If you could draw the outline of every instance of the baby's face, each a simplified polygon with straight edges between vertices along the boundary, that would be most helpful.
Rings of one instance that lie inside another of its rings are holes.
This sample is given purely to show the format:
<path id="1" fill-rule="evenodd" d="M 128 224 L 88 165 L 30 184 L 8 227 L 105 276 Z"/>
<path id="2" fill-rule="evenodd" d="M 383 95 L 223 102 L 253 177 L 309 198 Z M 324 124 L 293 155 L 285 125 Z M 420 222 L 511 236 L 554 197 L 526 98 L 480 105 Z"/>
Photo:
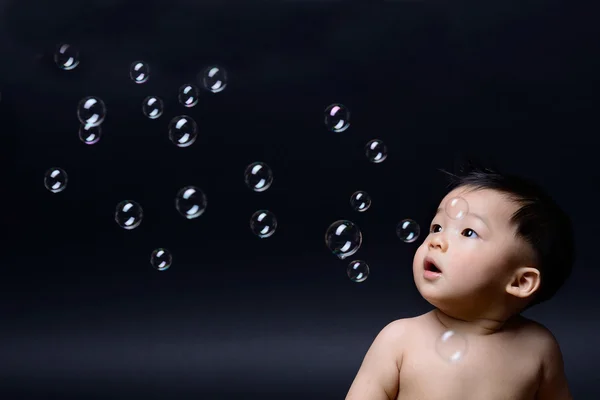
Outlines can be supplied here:
<path id="1" fill-rule="evenodd" d="M 413 265 L 413 270 L 416 286 L 423 297 L 438 308 L 457 308 L 481 312 L 502 299 L 511 276 L 516 268 L 522 266 L 527 249 L 523 241 L 516 236 L 516 228 L 510 221 L 512 215 L 518 209 L 518 205 L 501 193 L 490 189 L 477 190 L 467 187 L 461 187 L 450 192 L 441 202 L 438 210 L 429 227 L 429 233 L 415 255 Z M 452 219 L 445 211 L 446 203 L 457 197 L 461 197 L 468 203 L 469 213 L 461 219 Z M 437 268 L 431 268 L 432 263 Z"/>

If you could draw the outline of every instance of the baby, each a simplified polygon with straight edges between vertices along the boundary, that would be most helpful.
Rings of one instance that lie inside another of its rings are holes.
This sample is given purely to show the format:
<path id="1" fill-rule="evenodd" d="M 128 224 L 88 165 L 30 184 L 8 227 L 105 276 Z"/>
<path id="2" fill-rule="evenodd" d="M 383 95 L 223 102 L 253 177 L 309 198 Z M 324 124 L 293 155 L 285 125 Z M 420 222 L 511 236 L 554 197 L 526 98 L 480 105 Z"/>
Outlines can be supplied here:
<path id="1" fill-rule="evenodd" d="M 461 176 L 452 175 L 454 187 L 441 202 L 423 244 L 417 249 L 413 263 L 414 280 L 420 293 L 436 309 L 421 316 L 394 321 L 382 329 L 368 351 L 347 395 L 346 400 L 409 399 L 414 400 L 572 400 L 565 375 L 561 352 L 557 341 L 547 328 L 520 315 L 523 310 L 552 298 L 570 274 L 574 260 L 574 247 L 570 220 L 543 190 L 530 182 L 470 164 Z M 461 359 L 451 362 L 438 354 L 436 346 L 441 336 L 449 332 L 464 339 L 469 347 Z M 468 211 L 465 216 L 450 215 L 445 211 L 449 202 L 458 198 L 458 204 L 468 204 Z"/>

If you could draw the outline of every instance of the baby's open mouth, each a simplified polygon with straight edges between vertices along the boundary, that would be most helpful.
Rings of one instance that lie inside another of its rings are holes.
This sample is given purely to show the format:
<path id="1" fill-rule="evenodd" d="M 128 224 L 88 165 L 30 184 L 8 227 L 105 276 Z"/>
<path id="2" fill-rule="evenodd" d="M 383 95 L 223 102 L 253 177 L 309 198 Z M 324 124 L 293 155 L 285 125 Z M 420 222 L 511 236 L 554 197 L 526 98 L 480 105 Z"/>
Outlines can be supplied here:
<path id="1" fill-rule="evenodd" d="M 438 273 L 441 273 L 441 271 L 436 265 L 431 262 L 426 262 L 425 269 L 427 271 Z"/>

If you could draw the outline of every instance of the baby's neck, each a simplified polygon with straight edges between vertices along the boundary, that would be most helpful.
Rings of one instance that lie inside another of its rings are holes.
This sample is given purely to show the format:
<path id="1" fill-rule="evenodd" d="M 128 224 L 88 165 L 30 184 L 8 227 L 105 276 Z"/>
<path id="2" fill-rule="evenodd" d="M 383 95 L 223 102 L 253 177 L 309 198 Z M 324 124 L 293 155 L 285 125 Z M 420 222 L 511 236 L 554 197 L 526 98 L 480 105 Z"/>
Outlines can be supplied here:
<path id="1" fill-rule="evenodd" d="M 446 330 L 453 330 L 461 333 L 470 334 L 478 336 L 485 336 L 507 330 L 520 318 L 520 315 L 516 315 L 508 318 L 471 318 L 467 319 L 456 316 L 451 316 L 436 308 L 432 313 L 434 317 L 442 326 Z"/>

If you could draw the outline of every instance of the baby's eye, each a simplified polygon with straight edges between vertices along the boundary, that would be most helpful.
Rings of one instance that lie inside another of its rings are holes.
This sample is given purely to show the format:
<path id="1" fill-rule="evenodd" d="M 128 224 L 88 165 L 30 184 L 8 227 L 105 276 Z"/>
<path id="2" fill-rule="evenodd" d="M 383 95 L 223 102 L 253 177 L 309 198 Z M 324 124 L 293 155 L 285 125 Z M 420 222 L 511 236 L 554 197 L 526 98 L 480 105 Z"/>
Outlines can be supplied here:
<path id="1" fill-rule="evenodd" d="M 441 226 L 438 224 L 432 224 L 430 231 L 432 233 L 437 233 L 441 231 Z"/>
<path id="2" fill-rule="evenodd" d="M 472 237 L 478 237 L 478 234 L 473 230 L 468 228 L 464 230 L 461 233 L 463 236 L 471 238 Z"/>

